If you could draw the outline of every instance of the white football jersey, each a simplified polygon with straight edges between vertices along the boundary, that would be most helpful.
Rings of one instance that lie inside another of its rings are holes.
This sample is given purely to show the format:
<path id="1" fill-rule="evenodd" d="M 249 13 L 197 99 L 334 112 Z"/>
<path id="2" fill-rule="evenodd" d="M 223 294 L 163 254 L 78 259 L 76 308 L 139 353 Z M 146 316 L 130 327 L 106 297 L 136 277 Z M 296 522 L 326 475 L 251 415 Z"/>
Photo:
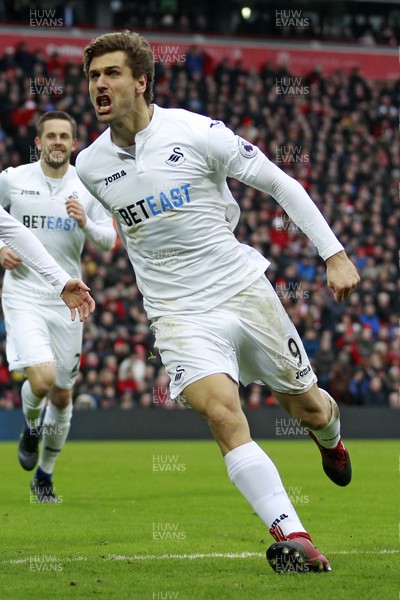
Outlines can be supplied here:
<path id="1" fill-rule="evenodd" d="M 0 206 L 0 237 L 2 242 L 21 257 L 23 261 L 27 263 L 34 269 L 41 274 L 50 285 L 54 286 L 58 293 L 60 294 L 70 277 L 47 252 L 33 234 Z"/>
<path id="2" fill-rule="evenodd" d="M 227 186 L 226 177 L 233 177 L 256 188 L 258 174 L 270 165 L 289 178 L 267 159 L 257 147 L 235 135 L 219 121 L 180 109 L 163 109 L 153 104 L 154 113 L 148 126 L 135 135 L 136 148 L 135 156 L 113 144 L 109 128 L 91 145 L 78 155 L 76 165 L 78 175 L 87 188 L 115 217 L 120 234 L 136 273 L 138 286 L 144 298 L 144 305 L 150 319 L 167 314 L 207 311 L 224 302 L 255 281 L 267 269 L 269 262 L 254 249 L 239 243 L 233 233 L 239 217 L 240 211 Z"/>
<path id="3" fill-rule="evenodd" d="M 62 179 L 46 178 L 39 161 L 34 163 L 7 169 L 0 174 L 0 204 L 5 207 L 9 207 L 10 214 L 28 228 L 39 240 L 60 266 L 73 278 L 81 277 L 81 255 L 86 237 L 105 250 L 112 248 L 115 242 L 116 234 L 111 217 L 99 203 L 90 195 L 77 176 L 75 168 L 71 165 Z M 38 300 L 62 302 L 52 286 L 44 281 L 39 274 L 25 263 L 4 273 L 3 295 L 21 295 Z M 74 196 L 84 207 L 88 221 L 84 228 L 80 228 L 76 220 L 68 216 L 65 204 L 68 196 Z"/>

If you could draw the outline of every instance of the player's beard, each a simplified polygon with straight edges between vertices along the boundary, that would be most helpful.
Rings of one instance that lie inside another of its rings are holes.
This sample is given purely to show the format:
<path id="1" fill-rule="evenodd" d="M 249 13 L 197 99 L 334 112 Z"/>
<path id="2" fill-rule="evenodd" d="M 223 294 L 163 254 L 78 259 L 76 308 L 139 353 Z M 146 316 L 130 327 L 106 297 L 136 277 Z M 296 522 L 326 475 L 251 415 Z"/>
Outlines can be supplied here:
<path id="1" fill-rule="evenodd" d="M 53 159 L 51 155 L 54 150 L 50 149 L 52 150 L 46 151 L 45 149 L 42 153 L 42 160 L 50 167 L 54 169 L 58 169 L 65 165 L 65 164 L 69 162 L 70 157 L 71 156 L 66 153 L 61 156 L 63 157 L 58 160 Z"/>

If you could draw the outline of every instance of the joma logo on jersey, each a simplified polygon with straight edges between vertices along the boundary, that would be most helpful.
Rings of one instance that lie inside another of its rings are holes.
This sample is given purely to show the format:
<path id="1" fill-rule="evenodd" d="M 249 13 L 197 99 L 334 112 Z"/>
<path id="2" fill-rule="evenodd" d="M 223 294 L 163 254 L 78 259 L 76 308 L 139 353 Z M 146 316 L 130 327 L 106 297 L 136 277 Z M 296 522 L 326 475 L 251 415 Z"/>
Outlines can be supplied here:
<path id="1" fill-rule="evenodd" d="M 122 171 L 112 174 L 111 176 L 105 177 L 105 185 L 107 186 L 111 183 L 121 178 L 122 177 L 127 175 L 127 174 L 124 170 L 120 170 Z"/>
<path id="2" fill-rule="evenodd" d="M 21 196 L 22 194 L 31 195 L 40 195 L 40 192 L 36 190 L 26 190 L 22 189 L 21 192 Z"/>
<path id="3" fill-rule="evenodd" d="M 184 155 L 181 151 L 181 148 L 177 146 L 173 148 L 173 151 L 169 157 L 164 163 L 170 166 L 177 166 L 181 164 L 185 161 Z"/>

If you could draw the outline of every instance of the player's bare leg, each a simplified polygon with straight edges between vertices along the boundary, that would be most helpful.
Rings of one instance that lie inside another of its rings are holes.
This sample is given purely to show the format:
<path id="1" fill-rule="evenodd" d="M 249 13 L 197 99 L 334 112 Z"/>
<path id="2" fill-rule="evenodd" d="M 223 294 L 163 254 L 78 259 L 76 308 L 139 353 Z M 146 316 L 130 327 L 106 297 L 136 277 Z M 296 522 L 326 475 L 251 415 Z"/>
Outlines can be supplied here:
<path id="1" fill-rule="evenodd" d="M 184 391 L 185 398 L 192 408 L 206 419 L 224 457 L 231 450 L 243 444 L 251 442 L 251 438 L 247 420 L 241 408 L 237 385 L 231 378 L 224 374 L 215 374 L 204 378 L 186 387 Z"/>
<path id="2" fill-rule="evenodd" d="M 241 408 L 237 384 L 225 374 L 216 374 L 204 378 L 186 387 L 183 394 L 190 406 L 206 419 L 224 457 L 230 479 L 247 500 L 268 528 L 277 543 L 270 547 L 267 556 L 269 563 L 275 571 L 296 570 L 301 572 L 330 570 L 329 562 L 312 544 L 311 539 L 302 524 L 284 488 L 277 469 L 263 450 L 251 438 L 247 420 Z M 290 540 L 290 546 L 288 550 L 281 544 Z"/>
<path id="3" fill-rule="evenodd" d="M 339 409 L 336 403 L 327 392 L 319 388 L 314 384 L 309 391 L 297 395 L 272 392 L 279 402 L 291 415 L 298 423 L 309 430 L 309 434 L 316 443 L 321 453 L 324 471 L 331 480 L 338 485 L 345 486 L 350 483 L 352 475 L 350 457 L 341 440 L 340 433 L 340 416 Z"/>

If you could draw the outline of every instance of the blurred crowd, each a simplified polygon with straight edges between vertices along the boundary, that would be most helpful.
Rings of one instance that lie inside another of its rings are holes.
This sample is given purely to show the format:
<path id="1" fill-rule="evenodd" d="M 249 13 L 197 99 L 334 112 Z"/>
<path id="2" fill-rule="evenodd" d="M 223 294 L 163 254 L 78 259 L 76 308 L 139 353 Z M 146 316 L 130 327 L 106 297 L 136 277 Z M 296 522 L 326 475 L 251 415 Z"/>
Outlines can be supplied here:
<path id="1" fill-rule="evenodd" d="M 309 39 L 350 43 L 358 43 L 365 46 L 382 45 L 397 46 L 400 42 L 400 23 L 399 12 L 396 7 L 385 4 L 363 2 L 339 4 L 314 2 L 300 3 L 287 0 L 284 4 L 278 0 L 272 0 L 267 3 L 263 0 L 254 0 L 249 4 L 251 8 L 243 10 L 242 5 L 231 0 L 219 0 L 217 11 L 214 2 L 207 0 L 187 2 L 183 0 L 151 0 L 145 3 L 138 0 L 116 0 L 96 6 L 89 0 L 66 0 L 62 1 L 36 0 L 0 0 L 0 22 L 25 25 L 30 25 L 32 16 L 35 22 L 35 14 L 45 22 L 46 17 L 58 20 L 59 26 L 68 28 L 104 26 L 116 28 L 128 28 L 132 30 L 183 33 L 237 35 L 292 39 Z"/>
<path id="2" fill-rule="evenodd" d="M 163 107 L 183 107 L 221 120 L 246 139 L 259 146 L 270 159 L 302 183 L 329 222 L 359 270 L 362 282 L 346 303 L 336 304 L 326 284 L 325 269 L 313 246 L 270 196 L 232 180 L 228 183 L 243 212 L 235 234 L 241 242 L 249 243 L 272 261 L 267 274 L 300 333 L 320 383 L 341 403 L 399 407 L 400 367 L 399 335 L 398 240 L 400 217 L 399 185 L 400 163 L 398 128 L 398 106 L 400 82 L 367 82 L 356 68 L 350 73 L 338 72 L 328 76 L 316 70 L 292 83 L 294 76 L 283 68 L 266 63 L 261 71 L 243 70 L 240 64 L 226 60 L 216 65 L 198 48 L 192 47 L 183 63 L 170 67 L 157 63 L 155 102 Z M 155 348 L 133 272 L 124 249 L 119 242 L 113 252 L 101 253 L 88 243 L 83 257 L 83 274 L 97 302 L 97 310 L 85 326 L 81 369 L 75 388 L 75 408 L 144 407 L 179 408 L 169 399 L 168 378 Z M 78 122 L 79 150 L 91 143 L 102 132 L 89 102 L 86 82 L 79 64 L 62 64 L 56 55 L 47 61 L 41 52 L 29 53 L 22 42 L 16 50 L 0 57 L 0 169 L 36 160 L 34 123 L 42 112 L 55 109 L 68 111 Z M 0 318 L 0 408 L 11 408 L 20 404 L 19 392 L 22 374 L 7 372 L 4 323 Z M 254 409 L 275 403 L 267 388 L 254 384 L 240 391 L 245 406 Z M 32 74 L 36 82 L 53 80 L 51 90 L 36 84 L 32 90 Z"/>

